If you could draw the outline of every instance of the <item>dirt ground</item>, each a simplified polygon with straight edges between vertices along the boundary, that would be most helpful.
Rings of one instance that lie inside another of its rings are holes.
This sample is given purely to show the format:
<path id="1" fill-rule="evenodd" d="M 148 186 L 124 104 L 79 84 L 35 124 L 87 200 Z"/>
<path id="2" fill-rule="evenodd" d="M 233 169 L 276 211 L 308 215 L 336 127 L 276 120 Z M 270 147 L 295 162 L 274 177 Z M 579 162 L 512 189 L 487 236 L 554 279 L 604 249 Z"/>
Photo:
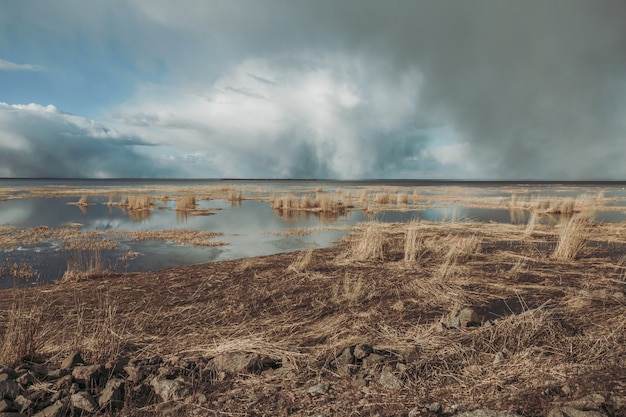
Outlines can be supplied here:
<path id="1" fill-rule="evenodd" d="M 181 410 L 192 415 L 381 415 L 452 415 L 479 408 L 514 411 L 524 416 L 545 416 L 553 408 L 562 405 L 598 411 L 608 416 L 626 416 L 626 224 L 583 224 L 574 234 L 582 239 L 572 252 L 556 255 L 560 244 L 575 244 L 565 232 L 567 222 L 555 226 L 416 222 L 409 224 L 362 224 L 334 248 L 177 268 L 164 271 L 104 276 L 22 290 L 0 291 L 0 335 L 4 335 L 0 361 L 9 366 L 23 360 L 59 364 L 69 353 L 79 350 L 88 363 L 103 363 L 114 358 L 159 358 L 165 362 L 205 360 L 232 353 L 254 353 L 270 359 L 269 365 L 242 372 L 220 372 L 189 382 L 192 392 Z M 153 395 L 126 401 L 123 415 L 168 415 Z M 31 349 L 17 354 L 6 342 L 19 336 L 17 327 L 29 329 Z"/>

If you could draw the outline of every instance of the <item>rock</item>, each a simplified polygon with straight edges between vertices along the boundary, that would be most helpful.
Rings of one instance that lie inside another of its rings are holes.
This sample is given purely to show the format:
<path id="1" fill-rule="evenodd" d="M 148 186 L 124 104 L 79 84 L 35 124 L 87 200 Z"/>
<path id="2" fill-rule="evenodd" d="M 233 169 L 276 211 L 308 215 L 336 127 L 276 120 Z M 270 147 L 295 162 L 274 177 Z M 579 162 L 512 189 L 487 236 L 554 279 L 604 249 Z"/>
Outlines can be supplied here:
<path id="1" fill-rule="evenodd" d="M 480 409 L 478 410 L 470 411 L 459 414 L 455 417 L 523 417 L 520 415 L 512 412 L 504 411 L 500 411 L 485 409 Z"/>
<path id="2" fill-rule="evenodd" d="M 18 396 L 20 389 L 18 383 L 12 380 L 0 381 L 0 398 L 5 398 L 13 400 Z"/>
<path id="3" fill-rule="evenodd" d="M 567 402 L 565 405 L 572 408 L 583 409 L 599 409 L 605 402 L 605 397 L 602 395 L 597 393 L 593 393 L 579 399 Z"/>
<path id="4" fill-rule="evenodd" d="M 312 395 L 322 395 L 326 394 L 329 390 L 331 386 L 327 383 L 322 382 L 312 386 L 307 389 L 307 392 Z"/>
<path id="5" fill-rule="evenodd" d="M 469 327 L 480 326 L 480 319 L 478 315 L 474 309 L 470 308 L 463 308 L 458 315 L 461 327 L 464 328 Z"/>
<path id="6" fill-rule="evenodd" d="M 107 382 L 106 386 L 102 391 L 98 400 L 98 403 L 101 408 L 109 408 L 113 410 L 117 410 L 123 407 L 124 396 L 125 382 L 122 378 L 113 378 Z"/>
<path id="7" fill-rule="evenodd" d="M 31 400 L 21 395 L 19 395 L 14 399 L 14 404 L 20 413 L 26 413 L 33 403 Z"/>
<path id="8" fill-rule="evenodd" d="M 442 408 L 441 404 L 437 402 L 433 402 L 425 406 L 424 409 L 428 412 L 438 414 L 442 412 Z"/>
<path id="9" fill-rule="evenodd" d="M 370 345 L 366 344 L 359 344 L 354 347 L 353 355 L 356 360 L 362 360 L 373 352 L 373 348 Z"/>
<path id="10" fill-rule="evenodd" d="M 73 352 L 62 361 L 60 369 L 69 370 L 79 365 L 85 365 L 85 362 L 82 357 L 80 353 L 81 352 Z"/>
<path id="11" fill-rule="evenodd" d="M 381 373 L 379 380 L 380 383 L 384 388 L 392 390 L 400 390 L 403 386 L 402 382 L 389 371 L 384 369 Z"/>
<path id="12" fill-rule="evenodd" d="M 129 357 L 122 357 L 115 360 L 109 361 L 105 364 L 105 369 L 109 375 L 114 374 L 119 374 L 123 372 L 124 371 L 124 367 L 128 365 L 129 361 Z"/>
<path id="13" fill-rule="evenodd" d="M 209 365 L 211 367 L 217 372 L 234 373 L 256 373 L 275 366 L 280 363 L 280 360 L 276 360 L 264 355 L 261 355 L 253 353 L 227 353 L 216 356 L 212 359 Z"/>
<path id="14" fill-rule="evenodd" d="M 508 349 L 503 349 L 503 350 L 496 353 L 494 359 L 493 364 L 496 365 L 508 358 L 510 355 L 510 351 L 509 353 Z"/>
<path id="15" fill-rule="evenodd" d="M 81 391 L 71 395 L 70 398 L 70 404 L 73 408 L 89 413 L 94 413 L 97 409 L 97 405 L 94 399 L 89 393 L 85 391 Z"/>
<path id="16" fill-rule="evenodd" d="M 0 401 L 0 412 L 6 412 L 12 409 L 13 408 L 13 404 L 10 400 L 2 399 Z"/>
<path id="17" fill-rule="evenodd" d="M 27 371 L 16 378 L 15 381 L 16 382 L 24 387 L 25 387 L 32 384 L 37 381 L 37 378 L 29 371 Z"/>
<path id="18" fill-rule="evenodd" d="M 146 367 L 138 365 L 132 365 L 128 365 L 123 367 L 123 368 L 127 375 L 127 379 L 131 382 L 138 384 L 146 378 L 149 373 L 149 371 Z"/>
<path id="19" fill-rule="evenodd" d="M 374 353 L 370 354 L 370 355 L 363 359 L 362 363 L 362 367 L 365 368 L 372 368 L 376 367 L 376 366 L 384 363 L 386 359 L 386 357 L 382 355 Z"/>
<path id="20" fill-rule="evenodd" d="M 52 386 L 54 390 L 63 390 L 63 389 L 67 390 L 71 387 L 73 380 L 73 379 L 72 375 L 68 375 L 56 380 L 53 384 Z"/>
<path id="21" fill-rule="evenodd" d="M 72 371 L 72 375 L 75 381 L 82 386 L 87 387 L 92 387 L 97 385 L 101 383 L 105 376 L 103 370 L 104 370 L 103 366 L 99 365 L 93 365 L 89 366 L 79 366 L 75 367 Z"/>
<path id="22" fill-rule="evenodd" d="M 165 379 L 153 378 L 150 384 L 153 388 L 156 394 L 164 401 L 177 401 L 182 399 L 190 394 L 190 391 L 188 386 L 182 382 L 177 380 L 171 380 Z"/>
<path id="23" fill-rule="evenodd" d="M 58 401 L 53 404 L 36 413 L 33 417 L 62 417 L 65 413 L 65 405 L 60 401 Z"/>
<path id="24" fill-rule="evenodd" d="M 416 347 L 408 347 L 402 354 L 402 356 L 407 364 L 413 363 L 418 361 L 420 356 L 419 351 Z"/>
<path id="25" fill-rule="evenodd" d="M 343 366 L 350 365 L 354 363 L 354 357 L 351 351 L 351 347 L 347 347 L 338 355 L 332 363 L 332 365 L 338 368 Z"/>
<path id="26" fill-rule="evenodd" d="M 607 417 L 607 415 L 603 413 L 596 411 L 586 411 L 580 410 L 576 408 L 564 406 L 565 407 L 557 407 L 553 409 L 548 413 L 547 417 Z"/>
<path id="27" fill-rule="evenodd" d="M 408 414 L 408 417 L 416 417 L 420 416 L 420 408 L 418 407 L 414 407 L 416 408 L 411 409 Z"/>
<path id="28" fill-rule="evenodd" d="M 0 417 L 26 417 L 25 415 L 20 413 L 14 412 L 0 412 Z"/>

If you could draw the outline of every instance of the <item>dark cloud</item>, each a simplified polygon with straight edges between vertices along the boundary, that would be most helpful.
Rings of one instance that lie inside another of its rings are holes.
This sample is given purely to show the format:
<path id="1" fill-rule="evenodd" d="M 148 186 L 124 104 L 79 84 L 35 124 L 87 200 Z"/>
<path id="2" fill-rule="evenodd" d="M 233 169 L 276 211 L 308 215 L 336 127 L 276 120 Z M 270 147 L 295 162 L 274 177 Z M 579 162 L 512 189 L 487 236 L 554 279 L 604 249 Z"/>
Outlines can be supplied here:
<path id="1" fill-rule="evenodd" d="M 166 174 L 175 176 L 175 172 L 138 153 L 135 149 L 139 147 L 145 147 L 146 143 L 136 138 L 123 136 L 95 122 L 59 111 L 52 106 L 26 105 L 8 105 L 0 102 L 0 123 L 2 127 L 0 134 L 0 176 L 12 177 L 153 177 Z"/>
<path id="2" fill-rule="evenodd" d="M 88 47 L 87 59 L 105 58 L 106 77 L 139 68 L 141 80 L 162 74 L 156 82 L 193 91 L 194 95 L 172 91 L 149 100 L 133 91 L 117 119 L 163 145 L 169 141 L 210 156 L 210 163 L 226 175 L 265 176 L 448 176 L 452 177 L 597 179 L 625 177 L 626 87 L 626 3 L 622 0 L 479 0 L 473 1 L 427 0 L 383 2 L 378 0 L 240 1 L 114 1 L 85 6 L 81 2 L 62 0 L 52 3 L 15 2 L 0 7 L 0 35 L 0 47 L 10 38 L 25 44 L 36 35 L 24 28 L 40 28 L 55 42 Z M 312 86 L 348 87 L 348 92 L 313 103 L 316 93 L 297 94 Z M 434 136 L 439 127 L 454 132 L 454 139 L 441 146 Z M 301 83 L 298 80 L 329 76 L 327 84 Z M 360 100 L 357 105 L 340 104 L 353 93 Z M 269 102 L 260 107 L 234 97 Z M 250 60 L 272 67 L 259 70 Z M 416 88 L 404 88 L 408 76 Z"/>

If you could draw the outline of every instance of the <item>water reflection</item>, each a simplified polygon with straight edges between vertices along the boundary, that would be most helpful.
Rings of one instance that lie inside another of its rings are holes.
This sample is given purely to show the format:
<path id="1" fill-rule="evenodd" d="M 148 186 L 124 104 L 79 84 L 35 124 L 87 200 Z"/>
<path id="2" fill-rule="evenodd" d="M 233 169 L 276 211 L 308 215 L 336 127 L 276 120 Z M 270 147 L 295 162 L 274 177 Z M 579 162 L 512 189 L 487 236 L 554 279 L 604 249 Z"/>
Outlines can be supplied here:
<path id="1" fill-rule="evenodd" d="M 372 201 L 376 194 L 367 192 L 361 183 L 345 183 L 338 191 L 336 183 L 301 182 L 297 184 L 262 183 L 270 189 L 293 189 L 293 198 L 321 199 L 323 195 L 334 195 L 333 200 L 346 205 L 356 204 L 363 209 L 326 211 L 298 210 L 275 208 L 267 201 L 243 199 L 257 191 L 233 192 L 220 199 L 210 199 L 208 194 L 194 196 L 193 207 L 182 209 L 183 198 L 173 198 L 163 194 L 114 194 L 89 198 L 90 206 L 71 206 L 78 198 L 28 198 L 0 201 L 0 225 L 10 224 L 23 228 L 42 226 L 57 228 L 70 224 L 79 224 L 82 231 L 137 231 L 185 229 L 224 233 L 222 240 L 230 245 L 219 247 L 198 247 L 178 246 L 162 241 L 139 242 L 117 237 L 118 249 L 106 252 L 107 259 L 120 271 L 143 271 L 220 260 L 272 254 L 285 251 L 305 249 L 311 246 L 326 247 L 345 234 L 345 230 L 323 230 L 326 225 L 347 226 L 369 220 L 388 222 L 406 222 L 411 220 L 440 221 L 469 221 L 526 224 L 530 221 L 529 211 L 519 207 L 510 208 L 512 201 L 532 200 L 532 196 L 549 195 L 526 186 L 514 195 L 497 187 L 489 188 L 446 187 L 419 190 L 419 204 L 405 204 L 403 194 L 415 203 L 416 188 L 408 188 L 390 196 L 391 204 L 387 206 L 374 204 L 369 208 L 362 202 L 363 196 Z M 0 250 L 0 288 L 29 284 L 61 278 L 67 266 L 68 252 L 57 242 L 42 242 L 34 245 L 14 247 Z M 502 208 L 487 208 L 465 207 L 461 198 L 456 199 L 455 195 L 472 196 L 486 196 L 495 201 L 503 201 Z M 596 212 L 595 219 L 600 222 L 615 222 L 626 221 L 626 211 L 616 210 Z M 321 231 L 301 236 L 285 236 L 282 232 L 288 229 L 321 227 Z M 541 224 L 557 224 L 560 220 L 560 214 L 536 214 L 534 221 Z M 618 199 L 624 198 L 624 191 L 610 189 L 603 195 Z M 563 189 L 554 193 L 561 196 L 577 196 L 581 190 Z M 16 279 L 16 271 L 28 271 L 27 267 L 32 268 L 34 274 Z M 130 251 L 142 253 L 137 257 L 124 257 Z M 436 192 L 450 198 L 435 201 Z M 621 199 L 606 204 L 619 206 Z M 435 203 L 428 204 L 431 197 Z"/>

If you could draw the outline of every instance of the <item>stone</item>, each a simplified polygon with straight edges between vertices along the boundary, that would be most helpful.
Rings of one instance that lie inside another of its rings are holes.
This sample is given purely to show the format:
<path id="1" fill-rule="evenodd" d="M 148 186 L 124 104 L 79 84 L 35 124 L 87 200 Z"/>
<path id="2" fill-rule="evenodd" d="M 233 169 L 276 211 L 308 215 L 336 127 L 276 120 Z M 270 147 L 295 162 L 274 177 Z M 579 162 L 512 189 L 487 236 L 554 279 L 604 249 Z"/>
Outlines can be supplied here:
<path id="1" fill-rule="evenodd" d="M 235 373 L 257 373 L 274 366 L 281 361 L 279 360 L 275 360 L 267 356 L 253 353 L 236 353 L 232 352 L 219 355 L 213 358 L 209 366 L 213 368 L 216 372 Z"/>
<path id="2" fill-rule="evenodd" d="M 459 414 L 455 417 L 524 417 L 516 413 L 505 411 L 500 411 L 485 409 L 477 409 L 479 410 L 470 411 Z"/>
<path id="3" fill-rule="evenodd" d="M 580 398 L 580 399 L 567 402 L 565 405 L 572 408 L 583 409 L 599 409 L 605 402 L 605 397 L 602 395 L 597 393 L 593 393 Z"/>
<path id="4" fill-rule="evenodd" d="M 85 362 L 82 357 L 80 353 L 81 352 L 73 352 L 62 361 L 60 369 L 69 370 L 79 365 L 85 365 Z"/>
<path id="5" fill-rule="evenodd" d="M 334 366 L 338 368 L 343 366 L 350 365 L 354 363 L 354 357 L 349 347 L 347 347 L 338 355 L 332 363 Z"/>
<path id="6" fill-rule="evenodd" d="M 580 410 L 576 408 L 564 406 L 565 407 L 557 407 L 553 409 L 548 413 L 547 417 L 607 417 L 607 415 L 603 413 L 596 411 L 586 411 Z"/>
<path id="7" fill-rule="evenodd" d="M 438 414 L 442 412 L 442 408 L 441 404 L 437 402 L 432 402 L 434 403 L 427 404 L 424 408 L 427 412 Z"/>
<path id="8" fill-rule="evenodd" d="M 504 350 L 498 352 L 495 354 L 493 364 L 496 365 L 502 362 L 510 356 L 510 351 L 509 353 L 508 349 L 502 349 Z"/>
<path id="9" fill-rule="evenodd" d="M 353 354 L 354 358 L 358 360 L 362 360 L 373 352 L 373 347 L 367 344 L 357 344 L 354 348 Z"/>
<path id="10" fill-rule="evenodd" d="M 480 319 L 478 315 L 474 309 L 465 307 L 461 310 L 458 315 L 459 320 L 461 328 L 480 326 Z"/>
<path id="11" fill-rule="evenodd" d="M 190 391 L 188 386 L 182 382 L 177 380 L 171 380 L 165 379 L 153 378 L 150 384 L 153 388 L 155 393 L 164 401 L 177 401 L 182 399 L 190 394 Z"/>
<path id="12" fill-rule="evenodd" d="M 34 383 L 38 380 L 37 379 L 30 371 L 27 371 L 16 378 L 15 381 L 16 382 L 21 385 L 25 387 Z"/>
<path id="13" fill-rule="evenodd" d="M 138 365 L 128 365 L 123 368 L 127 375 L 127 379 L 131 382 L 137 384 L 144 380 L 147 376 L 149 372 L 146 367 Z"/>
<path id="14" fill-rule="evenodd" d="M 72 375 L 67 375 L 55 381 L 52 386 L 54 390 L 62 390 L 64 389 L 69 390 L 72 384 L 73 380 L 73 379 Z"/>
<path id="15" fill-rule="evenodd" d="M 401 381 L 388 370 L 382 370 L 379 380 L 380 383 L 384 388 L 392 390 L 398 390 L 402 389 L 403 385 Z"/>
<path id="16" fill-rule="evenodd" d="M 12 380 L 5 381 L 0 381 L 0 398 L 5 398 L 13 400 L 18 396 L 20 389 L 18 383 Z"/>
<path id="17" fill-rule="evenodd" d="M 81 385 L 85 387 L 92 387 L 97 385 L 103 381 L 104 377 L 103 366 L 99 365 L 93 365 L 89 366 L 78 366 L 72 369 L 72 375 L 75 381 Z"/>
<path id="18" fill-rule="evenodd" d="M 98 400 L 98 403 L 101 408 L 109 408 L 113 410 L 117 410 L 123 407 L 124 396 L 125 382 L 122 378 L 113 378 L 108 381 L 105 387 L 102 391 Z"/>
<path id="19" fill-rule="evenodd" d="M 98 405 L 94 399 L 89 393 L 85 391 L 81 391 L 71 395 L 70 398 L 70 404 L 72 408 L 80 410 L 89 413 L 94 413 L 97 409 Z"/>
<path id="20" fill-rule="evenodd" d="M 374 353 L 371 354 L 362 360 L 362 367 L 367 368 L 372 368 L 384 363 L 386 359 L 386 357 L 382 355 Z"/>
<path id="21" fill-rule="evenodd" d="M 33 417 L 62 417 L 65 413 L 65 405 L 60 401 L 58 401 L 53 404 L 36 413 Z"/>
<path id="22" fill-rule="evenodd" d="M 312 395 L 322 395 L 326 394 L 329 390 L 331 386 L 327 383 L 322 382 L 312 386 L 307 389 L 307 392 Z"/>
<path id="23" fill-rule="evenodd" d="M 19 413 L 26 413 L 33 403 L 31 400 L 21 395 L 19 395 L 15 398 L 14 403 L 14 405 L 17 405 L 16 409 L 18 409 Z"/>
<path id="24" fill-rule="evenodd" d="M 129 361 L 130 361 L 128 357 L 122 357 L 115 360 L 108 361 L 105 365 L 105 370 L 106 370 L 108 374 L 119 374 L 123 372 L 124 371 L 124 367 L 128 365 Z"/>
<path id="25" fill-rule="evenodd" d="M 6 412 L 12 409 L 13 407 L 13 405 L 11 401 L 10 400 L 2 399 L 0 401 L 0 412 Z"/>

